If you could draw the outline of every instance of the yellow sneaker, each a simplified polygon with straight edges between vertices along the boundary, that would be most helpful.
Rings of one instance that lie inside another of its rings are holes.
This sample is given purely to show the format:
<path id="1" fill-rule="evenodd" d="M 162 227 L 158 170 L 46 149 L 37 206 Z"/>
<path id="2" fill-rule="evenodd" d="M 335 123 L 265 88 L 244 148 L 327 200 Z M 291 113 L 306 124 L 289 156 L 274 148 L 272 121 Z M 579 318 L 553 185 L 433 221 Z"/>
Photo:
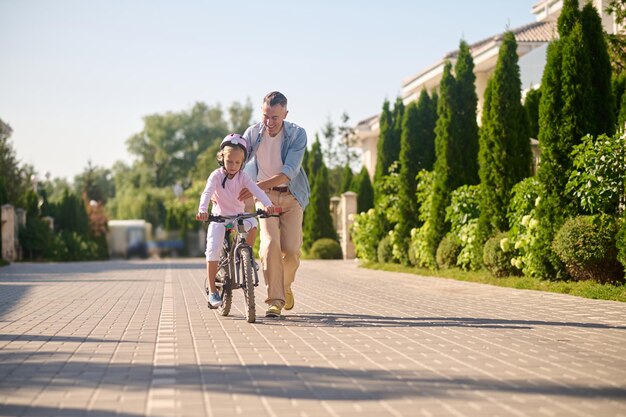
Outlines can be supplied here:
<path id="1" fill-rule="evenodd" d="M 267 310 L 266 313 L 266 317 L 280 317 L 281 313 L 281 308 L 280 306 L 276 304 L 272 304 Z"/>
<path id="2" fill-rule="evenodd" d="M 294 306 L 295 302 L 293 291 L 292 292 L 291 288 L 286 288 L 285 291 L 285 302 L 284 309 L 287 310 L 292 310 Z"/>

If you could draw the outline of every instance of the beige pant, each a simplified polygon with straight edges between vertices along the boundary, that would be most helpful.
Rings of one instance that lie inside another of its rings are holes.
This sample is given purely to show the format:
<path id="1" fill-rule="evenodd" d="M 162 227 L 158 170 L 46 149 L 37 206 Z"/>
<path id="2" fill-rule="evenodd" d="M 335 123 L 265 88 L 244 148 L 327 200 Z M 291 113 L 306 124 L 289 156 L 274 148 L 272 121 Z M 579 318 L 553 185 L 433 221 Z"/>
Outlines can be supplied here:
<path id="1" fill-rule="evenodd" d="M 300 263 L 300 252 L 302 244 L 302 232 L 303 210 L 295 198 L 288 192 L 283 193 L 273 190 L 265 191 L 275 207 L 281 207 L 281 217 L 272 217 L 265 219 L 260 219 L 260 255 L 264 278 L 267 289 L 267 298 L 265 302 L 269 304 L 276 303 L 283 307 L 285 302 L 285 288 L 289 288 L 295 279 L 296 272 Z"/>

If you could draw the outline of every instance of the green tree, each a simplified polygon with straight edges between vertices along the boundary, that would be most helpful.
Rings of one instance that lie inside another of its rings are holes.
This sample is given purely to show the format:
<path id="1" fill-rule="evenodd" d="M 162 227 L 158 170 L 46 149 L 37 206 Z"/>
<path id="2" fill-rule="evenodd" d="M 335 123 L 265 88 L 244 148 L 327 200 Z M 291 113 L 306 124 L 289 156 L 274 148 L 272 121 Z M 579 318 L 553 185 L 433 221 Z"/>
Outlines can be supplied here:
<path id="1" fill-rule="evenodd" d="M 321 168 L 324 164 L 323 156 L 319 137 L 316 133 L 315 140 L 312 145 L 309 153 L 308 162 L 307 173 L 309 173 L 309 177 L 311 189 L 312 189 L 314 184 L 317 173 Z"/>
<path id="2" fill-rule="evenodd" d="M 480 243 L 484 243 L 491 236 L 509 229 L 506 215 L 509 204 L 511 188 L 518 182 L 530 175 L 531 153 L 525 111 L 521 102 L 521 85 L 517 51 L 517 44 L 513 32 L 505 32 L 495 70 L 488 82 L 483 109 L 479 156 L 479 171 L 481 183 L 480 202 L 480 214 L 478 222 L 478 234 Z"/>
<path id="3" fill-rule="evenodd" d="M 144 129 L 139 133 L 131 137 L 127 142 L 129 152 L 138 158 L 139 162 L 147 167 L 154 177 L 154 184 L 158 187 L 171 186 L 177 183 L 190 183 L 190 173 L 197 163 L 198 156 L 206 150 L 213 142 L 222 138 L 228 133 L 230 125 L 224 120 L 222 109 L 219 105 L 212 107 L 200 102 L 194 105 L 189 111 L 169 112 L 165 114 L 155 114 L 144 117 Z M 246 120 L 247 110 L 234 103 L 231 114 L 238 120 L 232 121 L 232 125 L 242 125 Z"/>
<path id="4" fill-rule="evenodd" d="M 52 246 L 53 242 L 53 235 L 48 224 L 40 218 L 39 199 L 37 195 L 33 190 L 29 190 L 26 194 L 26 224 L 19 231 L 19 239 L 23 252 L 24 259 L 33 260 L 51 259 L 53 252 Z"/>
<path id="5" fill-rule="evenodd" d="M 389 158 L 391 162 L 399 161 L 401 149 L 402 134 L 403 128 L 405 107 L 403 101 L 400 97 L 397 97 L 394 106 L 392 120 L 393 118 L 393 139 L 390 145 L 394 145 L 389 147 Z"/>
<path id="6" fill-rule="evenodd" d="M 233 102 L 229 108 L 228 107 L 228 112 L 230 116 L 230 129 L 232 133 L 236 133 L 243 134 L 247 127 L 251 125 L 253 110 L 252 104 L 249 97 L 244 105 L 238 102 Z"/>
<path id="7" fill-rule="evenodd" d="M 400 169 L 399 174 L 398 207 L 400 214 L 395 229 L 395 241 L 399 247 L 395 251 L 400 254 L 400 261 L 407 266 L 409 262 L 408 255 L 408 248 L 410 241 L 410 234 L 412 229 L 418 226 L 418 212 L 417 201 L 415 197 L 416 183 L 416 175 L 419 170 L 417 162 L 421 151 L 418 147 L 417 139 L 419 127 L 419 112 L 417 102 L 411 102 L 407 107 L 403 119 L 400 158 Z"/>
<path id="8" fill-rule="evenodd" d="M 394 148 L 393 139 L 393 116 L 389 106 L 389 101 L 385 100 L 383 104 L 382 112 L 379 118 L 379 139 L 377 143 L 377 157 L 374 178 L 374 187 L 378 183 L 381 178 L 388 174 L 389 167 L 393 161 L 392 156 L 392 149 Z"/>
<path id="9" fill-rule="evenodd" d="M 422 90 L 418 99 L 417 104 L 415 143 L 415 154 L 411 158 L 412 163 L 415 164 L 414 171 L 416 175 L 421 169 L 432 170 L 435 160 L 435 128 L 437 120 L 437 106 L 438 96 L 435 92 L 431 98 L 426 91 Z"/>
<path id="10" fill-rule="evenodd" d="M 551 243 L 557 231 L 568 216 L 576 214 L 576 204 L 572 195 L 566 191 L 566 185 L 572 170 L 572 159 L 571 154 L 574 147 L 581 142 L 582 137 L 593 128 L 592 113 L 589 108 L 591 104 L 591 86 L 589 52 L 584 37 L 580 14 L 577 0 L 565 0 L 558 24 L 560 39 L 552 42 L 548 47 L 547 60 L 542 81 L 542 96 L 540 107 L 539 141 L 542 153 L 538 176 L 543 192 L 537 211 L 539 223 L 536 239 L 532 248 L 541 263 L 539 275 L 545 277 L 563 277 L 564 267 L 551 248 Z"/>
<path id="11" fill-rule="evenodd" d="M 306 252 L 311 248 L 314 242 L 322 238 L 329 238 L 338 241 L 337 235 L 330 212 L 330 197 L 328 191 L 328 185 L 327 168 L 322 165 L 320 169 L 316 171 L 315 178 L 311 194 L 311 200 L 306 209 L 306 214 L 304 222 L 303 239 L 303 248 Z"/>
<path id="12" fill-rule="evenodd" d="M 590 63 L 589 67 L 590 95 L 588 108 L 590 112 L 589 121 L 590 130 L 586 132 L 595 135 L 603 134 L 612 135 L 615 128 L 614 108 L 615 103 L 611 86 L 611 64 L 601 19 L 593 4 L 588 3 L 582 8 L 581 18 L 584 40 L 587 52 L 587 58 Z"/>
<path id="13" fill-rule="evenodd" d="M 474 62 L 469 47 L 465 41 L 461 41 L 458 55 L 454 70 L 456 82 L 455 87 L 455 94 L 457 102 L 454 115 L 455 121 L 458 131 L 459 136 L 454 138 L 458 143 L 462 157 L 459 161 L 458 167 L 452 169 L 459 169 L 457 186 L 468 184 L 478 184 L 479 180 L 478 173 L 478 129 L 476 109 L 478 101 L 475 86 Z M 457 177 L 453 173 L 452 178 Z"/>
<path id="14" fill-rule="evenodd" d="M 357 195 L 357 212 L 360 213 L 365 212 L 374 207 L 374 191 L 368 170 L 363 166 L 357 175 L 355 181 L 353 181 L 352 189 Z"/>
<path id="15" fill-rule="evenodd" d="M 13 129 L 0 118 L 0 204 L 10 203 L 17 204 L 20 198 L 26 191 L 27 186 L 23 176 L 12 145 L 10 141 Z"/>
<path id="16" fill-rule="evenodd" d="M 350 165 L 346 164 L 343 169 L 342 171 L 341 182 L 340 193 L 344 193 L 350 190 L 351 190 L 354 175 Z"/>
<path id="17" fill-rule="evenodd" d="M 445 210 L 450 201 L 450 194 L 457 186 L 460 181 L 456 173 L 457 166 L 462 164 L 461 154 L 455 141 L 458 134 L 458 129 L 455 123 L 455 107 L 457 102 L 455 92 L 456 81 L 451 73 L 452 67 L 448 60 L 445 64 L 440 85 L 438 104 L 438 117 L 435 130 L 436 135 L 435 142 L 435 148 L 436 160 L 434 165 L 432 194 L 430 204 L 430 226 L 427 232 L 426 240 L 428 249 L 434 260 L 437 247 L 441 239 L 449 229 L 449 225 L 445 221 Z"/>
<path id="18" fill-rule="evenodd" d="M 111 198 L 115 196 L 115 184 L 109 169 L 92 165 L 91 161 L 89 161 L 82 173 L 74 177 L 75 191 L 80 195 L 85 195 L 87 199 L 105 203 Z"/>
<path id="19" fill-rule="evenodd" d="M 307 164 L 305 170 L 309 179 L 309 183 L 311 190 L 311 198 L 314 194 L 314 190 L 317 190 L 315 182 L 318 180 L 318 174 L 324 166 L 323 153 L 319 136 L 316 132 L 315 139 L 310 149 L 306 151 L 307 157 Z M 303 219 L 303 247 L 305 251 L 314 243 L 315 237 L 314 235 L 310 237 L 307 235 L 310 233 L 307 225 L 313 225 L 318 220 L 317 207 L 312 204 L 313 203 L 312 198 L 304 212 Z M 328 186 L 325 191 L 328 195 Z"/>
<path id="20" fill-rule="evenodd" d="M 356 137 L 354 133 L 354 129 L 350 126 L 349 122 L 350 118 L 348 114 L 344 112 L 341 116 L 340 124 L 336 126 L 329 117 L 323 127 L 321 133 L 323 137 L 323 155 L 326 166 L 330 168 L 342 167 L 346 165 L 352 166 L 358 158 L 358 153 L 356 149 Z"/>
<path id="21" fill-rule="evenodd" d="M 539 105 L 541 98 L 541 89 L 537 88 L 528 91 L 524 99 L 524 109 L 526 114 L 526 118 L 528 123 L 528 133 L 531 138 L 537 138 L 539 130 Z"/>
<path id="22" fill-rule="evenodd" d="M 60 203 L 58 203 L 54 209 L 55 217 L 55 228 L 60 231 L 73 232 L 77 233 L 81 237 L 90 237 L 90 230 L 88 216 L 83 202 L 79 197 L 72 193 L 66 191 L 63 198 Z"/>
<path id="23" fill-rule="evenodd" d="M 610 0 L 606 12 L 610 14 L 614 17 L 616 25 L 619 29 L 617 33 L 607 35 L 607 46 L 609 54 L 611 58 L 611 63 L 614 73 L 618 74 L 626 71 L 626 38 L 624 35 L 624 23 L 626 20 L 626 2 L 623 0 Z"/>

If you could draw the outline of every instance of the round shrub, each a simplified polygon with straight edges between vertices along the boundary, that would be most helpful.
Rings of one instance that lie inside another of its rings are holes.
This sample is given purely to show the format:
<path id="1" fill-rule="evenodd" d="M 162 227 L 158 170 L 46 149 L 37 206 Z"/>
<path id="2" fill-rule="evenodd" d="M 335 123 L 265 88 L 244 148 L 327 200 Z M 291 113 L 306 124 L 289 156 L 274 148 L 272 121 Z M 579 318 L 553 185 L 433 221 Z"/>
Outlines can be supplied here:
<path id="1" fill-rule="evenodd" d="M 438 247 L 436 254 L 436 261 L 439 268 L 450 268 L 456 266 L 458 256 L 462 248 L 461 243 L 457 236 L 452 234 L 447 234 L 441 241 Z"/>
<path id="2" fill-rule="evenodd" d="M 378 246 L 377 253 L 378 263 L 391 263 L 393 260 L 393 246 L 390 235 L 387 235 L 380 241 Z"/>
<path id="3" fill-rule="evenodd" d="M 509 247 L 508 235 L 505 233 L 501 233 L 487 240 L 483 249 L 483 263 L 493 276 L 500 277 L 508 276 L 513 274 L 514 269 L 511 263 L 512 256 L 512 252 Z"/>
<path id="4" fill-rule="evenodd" d="M 314 242 L 309 252 L 310 257 L 314 259 L 343 259 L 342 251 L 340 245 L 336 240 L 328 238 L 323 238 Z"/>
<path id="5" fill-rule="evenodd" d="M 617 259 L 617 249 L 616 245 L 617 225 L 614 218 L 604 215 L 597 216 L 580 216 L 568 219 L 557 233 L 552 243 L 552 248 L 560 259 L 564 263 L 568 273 L 577 280 L 592 280 L 602 283 L 614 283 L 622 281 L 624 276 L 624 269 Z"/>

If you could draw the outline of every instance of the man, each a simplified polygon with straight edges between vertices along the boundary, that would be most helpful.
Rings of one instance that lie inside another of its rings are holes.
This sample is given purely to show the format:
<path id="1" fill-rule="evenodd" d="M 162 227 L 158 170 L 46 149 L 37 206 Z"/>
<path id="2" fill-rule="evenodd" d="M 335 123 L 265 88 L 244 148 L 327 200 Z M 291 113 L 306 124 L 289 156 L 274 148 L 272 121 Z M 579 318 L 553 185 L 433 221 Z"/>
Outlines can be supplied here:
<path id="1" fill-rule="evenodd" d="M 260 254 L 267 291 L 266 303 L 270 305 L 266 312 L 266 317 L 280 317 L 282 309 L 291 310 L 295 302 L 291 287 L 300 263 L 300 251 L 302 243 L 302 222 L 304 209 L 308 203 L 310 192 L 308 179 L 301 165 L 307 145 L 307 138 L 305 130 L 293 123 L 285 121 L 288 113 L 287 106 L 287 98 L 279 92 L 275 91 L 266 95 L 262 104 L 262 122 L 249 127 L 243 135 L 248 142 L 249 157 L 245 170 L 261 189 L 265 191 L 275 207 L 281 207 L 281 216 L 261 220 Z M 244 189 L 240 195 L 240 199 L 250 199 L 252 195 L 249 191 Z"/>

